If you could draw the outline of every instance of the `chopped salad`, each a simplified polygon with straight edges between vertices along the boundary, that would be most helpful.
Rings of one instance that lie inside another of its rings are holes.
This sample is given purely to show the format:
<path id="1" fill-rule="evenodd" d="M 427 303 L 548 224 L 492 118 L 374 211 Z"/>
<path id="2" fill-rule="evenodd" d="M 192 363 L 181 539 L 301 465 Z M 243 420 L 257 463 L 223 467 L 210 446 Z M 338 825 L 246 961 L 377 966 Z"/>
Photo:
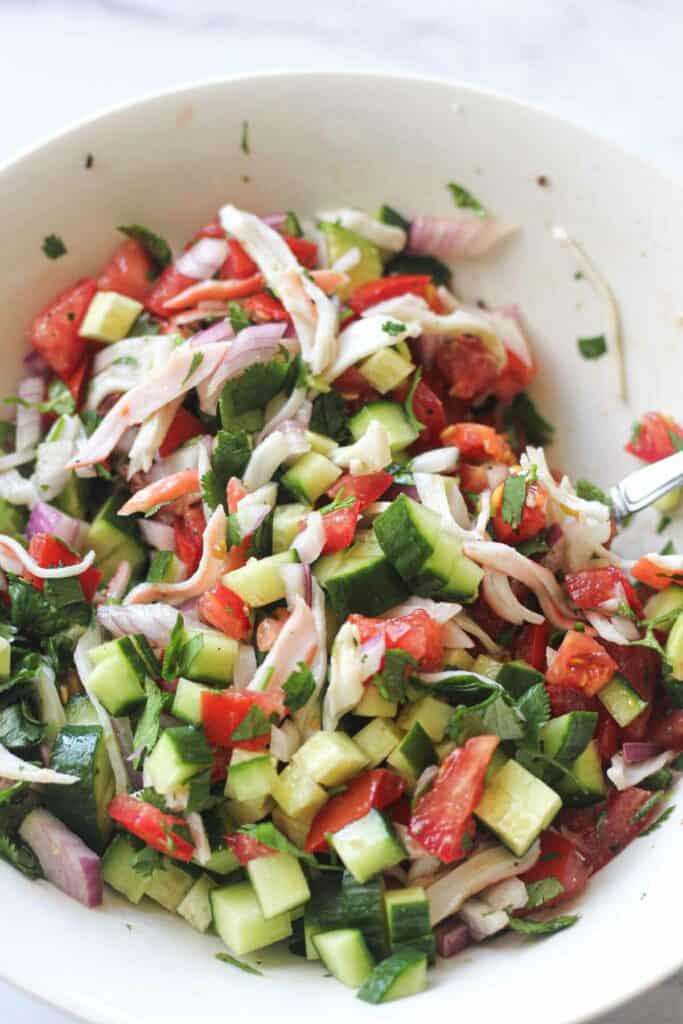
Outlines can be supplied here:
<path id="1" fill-rule="evenodd" d="M 134 904 L 150 898 L 200 931 L 214 930 L 228 949 L 218 959 L 259 974 L 245 956 L 282 941 L 375 1004 L 424 989 L 429 965 L 506 930 L 544 937 L 576 923 L 561 907 L 583 891 L 592 875 L 660 820 L 683 762 L 683 558 L 670 548 L 627 562 L 611 549 L 616 530 L 608 499 L 596 485 L 560 475 L 543 451 L 554 431 L 526 393 L 537 372 L 521 312 L 460 298 L 451 265 L 484 255 L 513 230 L 454 184 L 452 217 L 404 216 L 384 205 L 376 216 L 340 207 L 308 222 L 291 212 L 261 217 L 228 204 L 175 255 L 162 237 L 140 225 L 122 227 L 125 238 L 98 277 L 79 279 L 38 314 L 29 329 L 30 352 L 0 441 L 0 856 L 29 878 L 43 877 L 90 908 L 102 904 L 105 884 Z M 661 413 L 648 413 L 636 427 L 627 450 L 653 462 L 683 447 L 683 427 Z M 62 240 L 52 236 L 45 255 L 63 256 Z"/>

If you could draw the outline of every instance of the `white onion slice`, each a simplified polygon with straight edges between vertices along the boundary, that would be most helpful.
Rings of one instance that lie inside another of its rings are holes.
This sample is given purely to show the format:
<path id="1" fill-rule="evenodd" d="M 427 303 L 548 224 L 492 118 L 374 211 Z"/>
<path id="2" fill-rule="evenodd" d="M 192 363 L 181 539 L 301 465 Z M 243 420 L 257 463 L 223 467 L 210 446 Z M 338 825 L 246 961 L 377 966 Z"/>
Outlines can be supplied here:
<path id="1" fill-rule="evenodd" d="M 21 759 L 9 751 L 0 742 L 0 777 L 14 781 L 23 781 L 31 783 L 39 783 L 65 785 L 71 785 L 79 781 L 79 777 L 36 766 Z"/>
<path id="2" fill-rule="evenodd" d="M 213 238 L 201 238 L 175 261 L 175 269 L 184 276 L 198 280 L 210 279 L 221 267 L 229 255 L 229 247 L 226 240 Z"/>
<path id="3" fill-rule="evenodd" d="M 162 551 L 170 551 L 175 552 L 175 533 L 172 527 L 165 523 L 150 519 L 141 519 L 138 524 L 143 538 L 147 544 L 156 549 Z"/>
<path id="4" fill-rule="evenodd" d="M 309 565 L 316 561 L 320 555 L 325 543 L 325 534 L 322 515 L 317 510 L 308 514 L 305 527 L 295 538 L 291 546 L 296 551 L 301 563 Z"/>
<path id="5" fill-rule="evenodd" d="M 413 458 L 409 464 L 411 471 L 416 472 L 433 474 L 448 473 L 454 471 L 457 467 L 459 459 L 459 448 L 449 446 L 421 453 Z"/>
<path id="6" fill-rule="evenodd" d="M 678 751 L 667 750 L 656 756 L 637 763 L 626 763 L 622 753 L 615 754 L 612 758 L 611 764 L 606 773 L 608 777 L 617 789 L 621 791 L 636 786 L 649 776 L 657 772 L 678 756 Z"/>

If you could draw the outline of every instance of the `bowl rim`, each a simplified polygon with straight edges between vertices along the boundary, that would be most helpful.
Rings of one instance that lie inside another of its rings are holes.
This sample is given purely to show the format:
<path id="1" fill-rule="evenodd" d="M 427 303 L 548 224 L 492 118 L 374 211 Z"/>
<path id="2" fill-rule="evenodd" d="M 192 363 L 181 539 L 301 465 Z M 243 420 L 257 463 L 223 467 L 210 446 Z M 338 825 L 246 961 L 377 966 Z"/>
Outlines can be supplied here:
<path id="1" fill-rule="evenodd" d="M 495 89 L 474 85 L 459 79 L 406 71 L 367 69 L 363 68 L 328 70 L 284 67 L 276 70 L 253 70 L 189 80 L 185 83 L 143 93 L 135 98 L 104 106 L 91 113 L 67 122 L 62 128 L 45 133 L 35 141 L 11 153 L 0 165 L 0 180 L 7 174 L 19 170 L 22 164 L 45 150 L 108 118 L 134 111 L 162 100 L 191 99 L 192 95 L 238 82 L 303 79 L 307 80 L 360 79 L 399 83 L 432 85 L 491 100 L 522 111 L 530 112 L 611 152 L 617 158 L 639 166 L 642 170 L 681 191 L 683 199 L 683 177 L 632 150 L 628 147 L 545 107 L 540 103 L 518 98 Z M 15 989 L 42 1004 L 71 1015 L 89 1024 L 129 1024 L 125 1016 L 103 1013 L 93 1016 L 91 1005 L 86 1007 L 72 987 L 66 991 L 43 994 L 30 986 L 26 979 L 17 980 L 5 972 L 0 959 L 0 978 Z M 648 976 L 646 980 L 632 979 L 627 983 L 625 992 L 601 1002 L 598 1008 L 574 1019 L 573 1024 L 586 1024 L 633 1001 L 669 979 L 683 967 L 683 951 L 676 963 L 670 962 Z"/>

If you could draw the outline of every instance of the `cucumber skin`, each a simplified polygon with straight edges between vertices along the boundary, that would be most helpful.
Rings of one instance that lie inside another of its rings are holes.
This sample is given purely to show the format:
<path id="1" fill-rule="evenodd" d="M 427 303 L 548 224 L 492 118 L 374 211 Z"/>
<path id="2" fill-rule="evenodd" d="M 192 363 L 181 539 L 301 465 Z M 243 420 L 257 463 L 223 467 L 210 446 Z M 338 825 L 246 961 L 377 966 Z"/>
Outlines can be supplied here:
<path id="1" fill-rule="evenodd" d="M 360 885 L 349 872 L 345 872 L 342 881 L 341 892 L 326 881 L 313 888 L 312 898 L 306 906 L 304 913 L 306 927 L 313 933 L 343 928 L 357 928 L 361 931 L 370 950 L 376 958 L 381 959 L 387 952 L 381 879 L 375 878 Z"/>
<path id="2" fill-rule="evenodd" d="M 406 971 L 412 968 L 418 968 L 421 962 L 426 968 L 426 956 L 422 951 L 411 948 L 407 948 L 393 954 L 378 965 L 358 992 L 357 997 L 365 1002 L 376 1004 L 387 1001 L 387 997 L 391 998 L 391 989 Z M 415 989 L 416 992 L 422 989 Z"/>
<path id="3" fill-rule="evenodd" d="M 58 734 L 50 761 L 50 767 L 54 770 L 78 776 L 80 781 L 68 786 L 46 786 L 44 799 L 46 806 L 94 851 L 101 854 L 112 832 L 112 823 L 106 814 L 106 807 L 114 795 L 114 781 L 104 745 L 103 729 L 99 726 L 74 726 L 63 726 Z"/>

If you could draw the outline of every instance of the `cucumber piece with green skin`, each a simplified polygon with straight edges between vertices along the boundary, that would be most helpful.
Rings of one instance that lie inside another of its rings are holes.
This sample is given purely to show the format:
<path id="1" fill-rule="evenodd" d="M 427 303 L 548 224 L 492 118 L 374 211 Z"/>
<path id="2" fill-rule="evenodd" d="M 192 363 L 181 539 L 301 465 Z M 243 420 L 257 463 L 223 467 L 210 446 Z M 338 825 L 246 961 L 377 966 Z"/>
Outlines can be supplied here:
<path id="1" fill-rule="evenodd" d="M 446 703 L 430 696 L 425 696 L 405 707 L 398 718 L 398 725 L 408 733 L 416 721 L 420 724 L 434 744 L 439 743 L 443 740 L 448 723 L 453 714 L 453 708 Z"/>
<path id="2" fill-rule="evenodd" d="M 388 819 L 380 812 L 374 809 L 362 818 L 349 824 L 334 834 L 331 840 L 335 850 L 344 865 L 359 883 L 367 882 L 371 877 L 397 864 L 406 857 L 406 852 Z"/>
<path id="3" fill-rule="evenodd" d="M 186 866 L 181 866 L 177 861 L 164 857 L 162 862 L 162 866 L 154 871 L 151 878 L 147 880 L 145 894 L 171 913 L 175 913 L 192 888 L 197 875 Z"/>
<path id="4" fill-rule="evenodd" d="M 514 760 L 509 760 L 487 783 L 481 800 L 474 811 L 475 817 L 490 829 L 516 856 L 523 856 L 541 832 L 548 827 L 562 806 L 562 800 L 556 792 Z"/>
<path id="5" fill-rule="evenodd" d="M 329 437 L 311 430 L 305 430 L 305 437 L 311 447 L 312 451 L 325 456 L 329 458 L 338 446 L 337 442 Z"/>
<path id="6" fill-rule="evenodd" d="M 275 943 L 290 936 L 292 931 L 290 914 L 285 912 L 269 919 L 265 919 L 253 886 L 246 881 L 211 890 L 210 898 L 214 927 L 222 940 L 234 955 L 239 956 Z"/>
<path id="7" fill-rule="evenodd" d="M 368 948 L 362 933 L 359 929 L 340 929 L 332 931 L 319 933 L 313 939 L 316 949 L 326 968 L 337 980 L 351 988 L 357 988 L 364 983 L 371 973 L 375 962 Z"/>
<path id="8" fill-rule="evenodd" d="M 646 619 L 651 620 L 658 619 L 663 620 L 656 625 L 658 630 L 668 631 L 683 608 L 683 587 L 673 584 L 654 594 L 647 602 L 644 609 Z M 665 617 L 670 617 L 669 621 L 665 621 Z"/>
<path id="9" fill-rule="evenodd" d="M 148 879 L 135 870 L 132 863 L 138 851 L 130 837 L 124 834 L 117 834 L 102 857 L 102 875 L 105 882 L 135 905 L 139 903 L 146 892 Z"/>
<path id="10" fill-rule="evenodd" d="M 115 514 L 123 502 L 119 496 L 114 495 L 105 502 L 96 515 L 88 532 L 87 547 L 93 549 L 96 555 L 95 564 L 103 573 L 105 584 L 109 580 L 123 560 L 129 562 L 133 576 L 140 573 L 147 560 L 147 551 L 140 539 L 138 529 L 134 521 Z"/>
<path id="11" fill-rule="evenodd" d="M 81 693 L 70 696 L 65 707 L 65 714 L 67 725 L 95 726 L 100 724 L 98 716 L 92 703 L 86 695 Z"/>
<path id="12" fill-rule="evenodd" d="M 397 889 L 385 892 L 384 898 L 389 944 L 393 952 L 409 947 L 425 952 L 430 962 L 434 962 L 436 954 L 435 940 L 431 925 L 429 904 L 423 888 L 419 886 Z"/>
<path id="13" fill-rule="evenodd" d="M 271 855 L 253 858 L 247 865 L 247 873 L 255 892 L 264 917 L 269 920 L 306 903 L 311 895 L 309 887 L 298 859 L 288 852 L 278 852 Z"/>
<path id="14" fill-rule="evenodd" d="M 596 694 L 598 698 L 620 727 L 625 728 L 647 708 L 647 702 L 643 700 L 637 692 L 621 674 L 615 673 L 611 680 Z"/>
<path id="15" fill-rule="evenodd" d="M 11 505 L 6 499 L 0 498 L 0 532 L 8 535 L 25 543 L 25 537 L 24 532 L 28 518 L 28 512 L 23 507 Z"/>
<path id="16" fill-rule="evenodd" d="M 85 478 L 80 478 L 73 472 L 68 475 L 66 486 L 54 500 L 54 504 L 67 515 L 85 521 L 89 520 L 89 481 Z"/>
<path id="17" fill-rule="evenodd" d="M 155 551 L 151 559 L 148 571 L 147 578 L 148 582 L 163 583 L 174 583 L 182 580 L 185 574 L 185 567 L 181 561 L 174 552 L 166 550 Z"/>
<path id="18" fill-rule="evenodd" d="M 11 673 L 11 642 L 4 637 L 0 637 L 0 680 L 7 680 Z"/>
<path id="19" fill-rule="evenodd" d="M 310 505 L 299 503 L 294 503 L 275 506 L 273 514 L 272 537 L 272 545 L 273 555 L 287 551 L 290 547 L 306 517 L 311 509 Z"/>
<path id="20" fill-rule="evenodd" d="M 218 631 L 207 628 L 186 630 L 186 643 L 190 643 L 196 637 L 200 637 L 203 642 L 188 664 L 184 665 L 185 677 L 192 681 L 206 682 L 218 687 L 225 688 L 232 680 L 238 652 L 238 644 L 236 640 Z"/>
<path id="21" fill-rule="evenodd" d="M 313 571 L 326 593 L 332 609 L 341 619 L 345 619 L 352 611 L 371 616 L 376 616 L 404 600 L 406 596 L 406 587 L 385 555 L 372 531 L 360 531 L 355 541 L 347 550 L 335 554 L 323 556 L 313 565 Z"/>
<path id="22" fill-rule="evenodd" d="M 101 649 L 94 648 L 91 654 L 91 660 L 95 666 L 88 680 L 88 687 L 104 706 L 109 713 L 115 717 L 126 715 L 146 699 L 143 684 L 146 674 L 144 666 L 130 638 L 123 636 L 120 640 L 126 642 L 113 641 L 106 645 L 107 650 L 103 653 Z"/>
<path id="23" fill-rule="evenodd" d="M 427 958 L 423 952 L 417 950 L 405 949 L 393 954 L 375 967 L 372 973 L 358 991 L 357 997 L 366 1002 L 374 1004 L 383 1003 L 417 994 L 426 988 Z"/>
<path id="24" fill-rule="evenodd" d="M 387 400 L 382 400 L 369 403 L 349 419 L 348 426 L 355 441 L 359 440 L 366 432 L 372 421 L 376 421 L 385 428 L 392 453 L 403 451 L 411 445 L 419 437 L 419 432 L 410 422 L 403 408 L 400 404 Z"/>
<path id="25" fill-rule="evenodd" d="M 544 675 L 523 661 L 511 661 L 503 664 L 497 674 L 497 680 L 513 698 L 518 699 L 533 686 L 540 683 L 544 685 Z"/>
<path id="26" fill-rule="evenodd" d="M 301 773 L 323 786 L 332 787 L 345 783 L 368 765 L 367 757 L 352 739 L 344 733 L 319 731 L 313 734 L 293 755 L 293 761 Z"/>
<path id="27" fill-rule="evenodd" d="M 112 822 L 106 810 L 115 794 L 115 785 L 102 728 L 98 725 L 67 725 L 62 728 L 57 735 L 50 759 L 50 766 L 53 770 L 78 777 L 79 782 L 68 786 L 46 786 L 44 798 L 46 806 L 93 850 L 99 853 L 104 849 L 112 832 Z"/>
<path id="28" fill-rule="evenodd" d="M 373 682 L 366 685 L 363 696 L 358 704 L 353 710 L 354 715 L 369 718 L 395 718 L 398 706 L 397 702 L 390 701 L 381 695 L 377 687 Z"/>
<path id="29" fill-rule="evenodd" d="M 312 505 L 323 495 L 342 474 L 342 470 L 338 467 L 327 457 L 312 450 L 301 457 L 282 475 L 281 483 L 294 497 L 305 503 Z"/>
<path id="30" fill-rule="evenodd" d="M 235 749 L 232 754 L 225 787 L 226 795 L 237 800 L 259 800 L 271 795 L 277 780 L 276 760 L 268 753 L 254 753 Z"/>
<path id="31" fill-rule="evenodd" d="M 561 797 L 564 804 L 568 806 L 588 806 L 603 801 L 607 796 L 607 786 L 596 741 L 592 739 L 583 752 L 569 767 L 577 783 L 571 778 L 566 776 L 557 784 L 557 790 Z"/>
<path id="32" fill-rule="evenodd" d="M 671 673 L 675 679 L 683 680 L 683 615 L 679 615 L 670 631 L 666 645 L 666 656 L 671 665 Z"/>
<path id="33" fill-rule="evenodd" d="M 192 887 L 177 908 L 177 913 L 182 917 L 194 928 L 203 933 L 207 931 L 211 925 L 212 921 L 210 898 L 211 891 L 217 887 L 217 883 L 207 875 L 203 875 L 193 883 Z"/>
<path id="34" fill-rule="evenodd" d="M 663 768 L 658 771 L 650 775 L 638 783 L 639 787 L 654 792 L 661 791 L 669 789 L 673 782 L 673 773 L 667 768 Z"/>
<path id="35" fill-rule="evenodd" d="M 161 794 L 169 793 L 188 782 L 192 777 L 206 770 L 212 763 L 212 754 L 204 736 L 200 731 L 190 726 L 171 727 L 164 731 L 145 762 L 145 770 L 154 789 Z"/>
<path id="36" fill-rule="evenodd" d="M 359 365 L 359 371 L 379 394 L 385 394 L 397 388 L 415 369 L 414 364 L 389 346 L 376 352 Z"/>
<path id="37" fill-rule="evenodd" d="M 382 718 L 374 718 L 354 735 L 354 741 L 368 759 L 370 767 L 376 767 L 387 759 L 400 742 L 402 738 L 401 730 L 393 723 Z"/>
<path id="38" fill-rule="evenodd" d="M 437 758 L 433 743 L 427 733 L 419 722 L 415 721 L 408 732 L 387 759 L 387 763 L 403 776 L 410 785 L 414 785 L 422 772 L 428 765 L 436 763 Z"/>
<path id="39" fill-rule="evenodd" d="M 322 932 L 344 928 L 356 928 L 360 930 L 373 956 L 380 958 L 386 955 L 387 948 L 383 901 L 383 884 L 381 876 L 377 876 L 360 885 L 347 870 L 342 877 L 341 889 L 326 879 L 314 886 L 311 900 L 306 905 L 304 911 L 304 930 L 307 960 L 320 959 L 313 938 Z"/>
<path id="40" fill-rule="evenodd" d="M 331 266 L 346 253 L 353 249 L 358 249 L 360 256 L 359 261 L 347 271 L 349 282 L 337 291 L 342 300 L 346 299 L 359 285 L 382 277 L 383 267 L 380 249 L 373 243 L 358 233 L 331 222 L 321 221 L 318 227 L 324 238 L 328 263 Z"/>
<path id="41" fill-rule="evenodd" d="M 227 833 L 234 831 L 234 822 L 226 816 L 224 806 L 219 806 L 204 813 L 203 819 L 212 854 L 204 867 L 211 872 L 222 875 L 227 875 L 239 870 L 241 866 L 237 858 L 229 846 L 225 837 Z"/>
<path id="42" fill-rule="evenodd" d="M 292 818 L 306 820 L 310 822 L 317 811 L 326 803 L 328 796 L 324 789 L 303 773 L 295 764 L 291 763 L 279 774 L 272 792 L 272 796 L 285 814 Z"/>
<path id="43" fill-rule="evenodd" d="M 542 746 L 545 754 L 562 764 L 569 765 L 578 758 L 592 738 L 597 724 L 598 716 L 596 712 L 574 711 L 552 719 L 541 728 L 541 736 Z"/>
<path id="44" fill-rule="evenodd" d="M 290 550 L 259 559 L 252 558 L 242 567 L 227 573 L 222 578 L 223 584 L 235 593 L 250 607 L 261 607 L 284 599 L 286 591 L 285 586 L 280 570 L 283 565 L 295 563 L 297 559 L 296 553 Z"/>
<path id="45" fill-rule="evenodd" d="M 201 702 L 202 692 L 215 692 L 211 687 L 180 677 L 174 697 L 171 712 L 175 717 L 189 724 L 200 726 L 202 721 Z"/>

